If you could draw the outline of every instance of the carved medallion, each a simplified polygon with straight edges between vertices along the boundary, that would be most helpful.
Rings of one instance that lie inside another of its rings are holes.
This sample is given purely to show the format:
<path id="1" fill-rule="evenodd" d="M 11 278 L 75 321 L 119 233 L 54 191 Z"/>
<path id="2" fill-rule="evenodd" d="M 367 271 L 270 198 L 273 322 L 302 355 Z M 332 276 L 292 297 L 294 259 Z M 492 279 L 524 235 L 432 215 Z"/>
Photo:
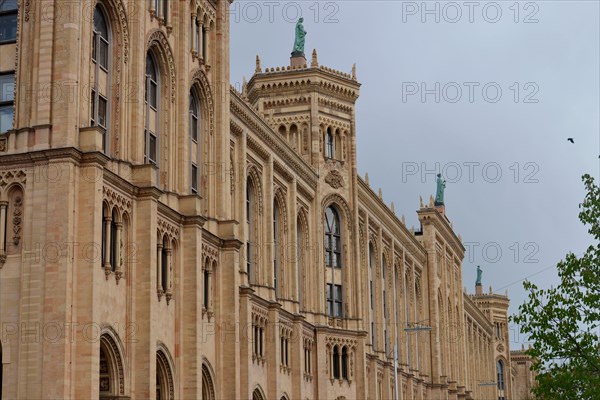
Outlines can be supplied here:
<path id="1" fill-rule="evenodd" d="M 343 186 L 344 186 L 344 181 L 342 176 L 338 170 L 331 170 L 327 175 L 325 178 L 325 182 L 335 189 L 337 189 Z"/>

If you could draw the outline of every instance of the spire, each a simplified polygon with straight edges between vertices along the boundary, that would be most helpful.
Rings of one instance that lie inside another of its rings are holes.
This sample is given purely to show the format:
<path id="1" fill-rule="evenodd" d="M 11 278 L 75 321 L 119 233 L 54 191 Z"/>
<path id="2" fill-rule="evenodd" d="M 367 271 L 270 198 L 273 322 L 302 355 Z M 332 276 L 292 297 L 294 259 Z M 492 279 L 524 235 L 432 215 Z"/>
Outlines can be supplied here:
<path id="1" fill-rule="evenodd" d="M 311 67 L 318 67 L 318 64 L 317 53 L 316 49 L 313 49 L 312 54 Z"/>
<path id="2" fill-rule="evenodd" d="M 262 73 L 261 63 L 259 55 L 256 55 L 256 64 L 255 73 Z"/>
<path id="3" fill-rule="evenodd" d="M 420 208 L 423 208 L 424 206 L 423 199 L 421 195 L 420 197 Z"/>
<path id="4" fill-rule="evenodd" d="M 247 81 L 245 76 L 243 76 L 242 87 L 242 91 L 241 93 L 243 97 L 247 97 Z"/>

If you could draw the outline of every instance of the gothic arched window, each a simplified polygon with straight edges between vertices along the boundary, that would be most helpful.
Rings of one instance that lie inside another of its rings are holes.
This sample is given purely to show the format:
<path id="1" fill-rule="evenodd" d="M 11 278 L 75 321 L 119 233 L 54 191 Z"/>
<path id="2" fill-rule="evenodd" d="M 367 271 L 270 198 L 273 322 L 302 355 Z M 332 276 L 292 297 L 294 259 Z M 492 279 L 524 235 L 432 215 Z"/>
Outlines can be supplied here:
<path id="1" fill-rule="evenodd" d="M 333 378 L 336 379 L 340 379 L 340 354 L 339 349 L 337 345 L 336 344 L 333 348 L 333 354 L 332 367 Z"/>
<path id="2" fill-rule="evenodd" d="M 200 165 L 200 142 L 199 138 L 201 134 L 200 102 L 195 92 L 191 90 L 189 100 L 189 122 L 190 126 L 189 128 L 191 140 L 190 152 L 191 164 L 191 193 L 198 193 L 199 183 L 199 170 L 198 166 Z"/>
<path id="3" fill-rule="evenodd" d="M 111 41 L 110 28 L 106 15 L 100 4 L 97 4 L 94 10 L 93 23 L 92 58 L 94 69 L 93 77 L 94 77 L 91 95 L 91 125 L 100 127 L 104 136 L 103 141 L 103 151 L 106 152 L 109 146 L 108 141 L 109 114 L 110 106 L 110 79 L 111 75 L 110 60 Z"/>
<path id="4" fill-rule="evenodd" d="M 273 202 L 273 258 L 273 283 L 275 290 L 277 296 L 279 292 L 277 277 L 278 279 L 279 257 L 279 238 L 280 234 L 279 219 L 279 209 L 278 205 L 276 201 Z"/>
<path id="5" fill-rule="evenodd" d="M 504 364 L 502 360 L 498 360 L 497 363 L 497 384 L 498 390 L 503 390 L 505 389 L 504 376 Z"/>
<path id="6" fill-rule="evenodd" d="M 334 140 L 332 132 L 330 126 L 328 129 L 327 127 L 326 140 L 326 158 L 332 159 L 334 156 Z"/>
<path id="7" fill-rule="evenodd" d="M 254 265 L 253 261 L 256 257 L 255 252 L 256 251 L 253 246 L 253 241 L 255 240 L 256 230 L 256 203 L 255 205 L 254 187 L 251 179 L 247 178 L 246 195 L 246 216 L 247 232 L 246 251 L 246 265 L 248 277 L 248 283 L 251 284 L 256 282 L 256 271 L 254 271 Z"/>
<path id="8" fill-rule="evenodd" d="M 159 86 L 160 76 L 153 55 L 148 51 L 146 58 L 145 100 L 146 108 L 145 133 L 144 154 L 144 163 L 158 164 L 158 144 L 160 104 L 159 99 Z"/>
<path id="9" fill-rule="evenodd" d="M 341 238 L 340 221 L 338 213 L 334 207 L 330 206 L 326 210 L 325 214 L 326 218 L 326 230 L 325 234 L 326 248 L 326 265 L 331 267 L 338 268 L 342 268 L 341 245 Z"/>

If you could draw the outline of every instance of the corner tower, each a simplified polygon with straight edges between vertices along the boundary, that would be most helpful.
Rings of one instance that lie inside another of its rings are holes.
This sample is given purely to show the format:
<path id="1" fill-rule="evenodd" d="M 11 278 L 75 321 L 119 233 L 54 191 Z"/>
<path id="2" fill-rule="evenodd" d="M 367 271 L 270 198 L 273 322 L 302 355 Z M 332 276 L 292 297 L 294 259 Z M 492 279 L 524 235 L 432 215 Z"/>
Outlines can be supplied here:
<path id="1" fill-rule="evenodd" d="M 339 169 L 345 178 L 350 178 L 355 166 L 355 104 L 358 97 L 360 85 L 357 81 L 354 66 L 351 73 L 346 73 L 319 65 L 316 50 L 313 50 L 309 68 L 303 55 L 293 52 L 289 66 L 263 69 L 257 55 L 255 73 L 243 90 L 250 102 L 263 116 L 274 130 L 284 137 L 291 147 L 319 172 Z"/>

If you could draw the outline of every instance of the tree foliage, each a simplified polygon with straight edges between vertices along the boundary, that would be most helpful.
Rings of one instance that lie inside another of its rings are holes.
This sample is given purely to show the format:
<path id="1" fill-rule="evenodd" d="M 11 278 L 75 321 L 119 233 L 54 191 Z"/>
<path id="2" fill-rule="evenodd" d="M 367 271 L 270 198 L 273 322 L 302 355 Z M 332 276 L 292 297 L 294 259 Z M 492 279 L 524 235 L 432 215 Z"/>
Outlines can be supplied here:
<path id="1" fill-rule="evenodd" d="M 560 283 L 556 288 L 542 289 L 527 280 L 524 284 L 529 296 L 524 304 L 520 306 L 518 314 L 512 319 L 529 338 L 532 343 L 531 349 L 527 351 L 534 359 L 533 369 L 537 372 L 537 384 L 534 390 L 535 397 L 547 400 L 556 399 L 600 399 L 600 343 L 599 339 L 600 315 L 600 188 L 594 183 L 594 179 L 587 174 L 582 177 L 587 193 L 584 200 L 580 205 L 579 219 L 586 225 L 594 241 L 580 257 L 570 252 L 557 266 Z"/>

